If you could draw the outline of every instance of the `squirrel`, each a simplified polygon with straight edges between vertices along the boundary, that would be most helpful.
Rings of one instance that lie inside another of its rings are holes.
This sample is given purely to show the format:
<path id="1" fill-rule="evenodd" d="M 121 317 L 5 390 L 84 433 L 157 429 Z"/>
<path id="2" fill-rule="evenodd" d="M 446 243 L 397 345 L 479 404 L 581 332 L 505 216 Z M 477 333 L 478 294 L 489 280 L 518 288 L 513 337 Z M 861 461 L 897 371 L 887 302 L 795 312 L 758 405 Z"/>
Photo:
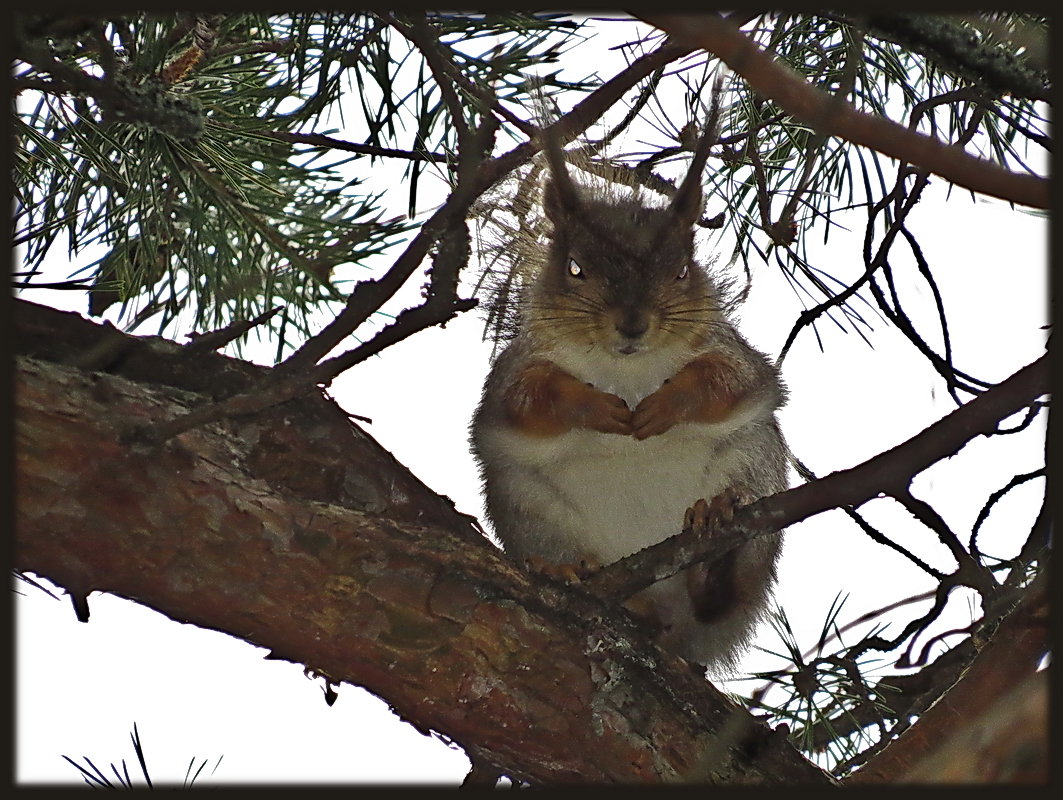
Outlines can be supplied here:
<path id="1" fill-rule="evenodd" d="M 572 181 L 559 147 L 545 147 L 549 169 L 540 200 L 549 233 L 525 251 L 536 264 L 517 292 L 516 322 L 510 341 L 495 355 L 470 427 L 470 441 L 483 483 L 486 514 L 505 551 L 531 565 L 605 565 L 679 532 L 683 511 L 726 515 L 735 506 L 786 489 L 789 452 L 775 414 L 788 396 L 777 367 L 743 338 L 731 321 L 721 285 L 695 258 L 693 230 L 702 213 L 701 175 L 711 143 L 706 129 L 691 166 L 670 203 L 665 208 Z M 624 604 L 652 624 L 659 645 L 715 672 L 731 672 L 767 607 L 781 545 L 781 533 L 747 542 L 707 568 L 699 564 L 643 590 Z"/>

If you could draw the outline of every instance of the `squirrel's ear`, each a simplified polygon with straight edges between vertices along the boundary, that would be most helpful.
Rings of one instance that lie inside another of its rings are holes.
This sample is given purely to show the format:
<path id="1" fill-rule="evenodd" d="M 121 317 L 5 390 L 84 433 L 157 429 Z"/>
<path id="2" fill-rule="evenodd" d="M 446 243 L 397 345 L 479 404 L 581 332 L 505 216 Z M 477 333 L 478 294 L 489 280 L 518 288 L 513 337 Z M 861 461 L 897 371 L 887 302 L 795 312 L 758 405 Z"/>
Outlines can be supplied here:
<path id="1" fill-rule="evenodd" d="M 690 227 L 702 214 L 702 190 L 700 178 L 700 174 L 691 170 L 687 175 L 670 204 L 669 209 L 684 227 Z"/>
<path id="2" fill-rule="evenodd" d="M 701 135 L 694 148 L 694 153 L 690 166 L 669 207 L 682 223 L 692 226 L 702 213 L 702 176 L 711 147 L 717 142 L 720 111 L 719 99 L 723 78 L 717 77 L 714 85 L 710 109 Z"/>
<path id="3" fill-rule="evenodd" d="M 715 130 L 708 126 L 697 143 L 690 167 L 671 202 L 669 208 L 683 225 L 690 226 L 701 216 L 703 210 L 702 175 L 707 159 L 709 149 L 716 140 Z"/>
<path id="4" fill-rule="evenodd" d="M 571 217 L 578 207 L 578 196 L 571 181 L 563 182 L 551 177 L 546 183 L 543 189 L 543 208 L 548 219 L 555 223 L 559 223 Z"/>
<path id="5" fill-rule="evenodd" d="M 556 138 L 545 135 L 542 139 L 543 149 L 548 161 L 550 176 L 543 189 L 543 204 L 546 215 L 552 221 L 557 222 L 574 214 L 579 206 L 579 194 L 568 172 L 563 152 Z"/>

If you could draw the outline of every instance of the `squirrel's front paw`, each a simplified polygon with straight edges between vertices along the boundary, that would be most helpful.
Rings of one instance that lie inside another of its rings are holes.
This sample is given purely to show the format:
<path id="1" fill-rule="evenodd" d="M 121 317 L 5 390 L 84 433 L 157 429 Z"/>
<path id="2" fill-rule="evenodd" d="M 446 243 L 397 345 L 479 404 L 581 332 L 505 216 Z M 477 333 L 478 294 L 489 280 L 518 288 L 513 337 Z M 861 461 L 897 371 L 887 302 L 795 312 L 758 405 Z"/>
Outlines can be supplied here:
<path id="1" fill-rule="evenodd" d="M 690 411 L 683 395 L 670 382 L 666 382 L 655 392 L 642 400 L 635 409 L 631 417 L 632 435 L 639 440 L 664 433 L 678 423 L 683 421 Z"/>
<path id="2" fill-rule="evenodd" d="M 737 374 L 737 370 L 733 361 L 717 353 L 708 353 L 690 361 L 656 391 L 642 400 L 633 412 L 633 435 L 639 440 L 663 433 L 678 423 L 685 422 L 716 423 L 727 418 L 748 393 L 748 389 Z"/>
<path id="3" fill-rule="evenodd" d="M 576 427 L 582 427 L 601 432 L 628 435 L 632 433 L 632 413 L 623 399 L 615 395 L 601 391 L 588 384 L 588 392 L 574 408 Z"/>
<path id="4" fill-rule="evenodd" d="M 576 428 L 584 428 L 606 433 L 629 435 L 631 431 L 631 411 L 620 397 L 602 391 L 576 378 L 551 362 L 537 359 L 526 365 L 505 392 L 503 406 L 509 423 L 526 434 L 533 436 L 555 436 Z"/>

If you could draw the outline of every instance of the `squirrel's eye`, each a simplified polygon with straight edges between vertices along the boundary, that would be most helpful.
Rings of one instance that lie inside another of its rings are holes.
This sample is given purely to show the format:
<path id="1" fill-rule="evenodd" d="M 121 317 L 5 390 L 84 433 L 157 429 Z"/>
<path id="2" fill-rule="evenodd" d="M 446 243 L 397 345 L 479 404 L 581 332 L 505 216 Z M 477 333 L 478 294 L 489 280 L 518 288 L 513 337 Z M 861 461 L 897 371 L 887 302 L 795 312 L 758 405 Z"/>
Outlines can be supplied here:
<path id="1" fill-rule="evenodd" d="M 683 264 L 679 271 L 677 275 L 677 280 L 681 280 L 686 278 L 688 274 L 688 264 Z"/>
<path id="2" fill-rule="evenodd" d="M 583 269 L 581 267 L 575 260 L 570 258 L 568 264 L 567 270 L 569 275 L 574 278 L 584 279 Z"/>

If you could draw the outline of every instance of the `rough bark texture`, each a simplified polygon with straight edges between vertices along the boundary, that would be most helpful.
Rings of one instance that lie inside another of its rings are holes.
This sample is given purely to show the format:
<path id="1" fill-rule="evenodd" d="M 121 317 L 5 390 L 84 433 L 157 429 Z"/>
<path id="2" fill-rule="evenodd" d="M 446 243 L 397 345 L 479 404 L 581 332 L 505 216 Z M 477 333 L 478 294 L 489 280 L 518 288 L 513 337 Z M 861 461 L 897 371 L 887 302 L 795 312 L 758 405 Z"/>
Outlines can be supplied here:
<path id="1" fill-rule="evenodd" d="M 923 754 L 911 771 L 901 776 L 897 782 L 908 784 L 1010 784 L 1047 785 L 1050 779 L 1049 722 L 1049 680 L 1047 671 L 1042 671 L 1026 678 L 1017 688 L 997 699 L 985 713 L 968 712 L 952 733 L 939 744 Z"/>
<path id="2" fill-rule="evenodd" d="M 993 783 L 997 782 L 1038 783 L 1048 780 L 1048 672 L 1034 672 L 1045 653 L 1049 652 L 1048 622 L 1049 618 L 1048 577 L 1044 572 L 1028 588 L 1016 608 L 1001 622 L 987 642 L 981 643 L 973 662 L 949 689 L 914 724 L 844 783 L 849 786 L 877 783 Z"/>
<path id="3" fill-rule="evenodd" d="M 70 315 L 19 301 L 16 305 L 16 568 L 46 576 L 79 597 L 102 590 L 141 602 L 175 619 L 230 633 L 332 678 L 368 687 L 420 729 L 440 731 L 512 776 L 536 782 L 698 780 L 743 783 L 830 783 L 829 778 L 677 659 L 653 649 L 634 621 L 588 594 L 516 568 L 476 530 L 474 523 L 424 486 L 319 392 L 252 416 L 196 427 L 158 446 L 142 443 L 136 431 L 244 386 L 261 368 L 213 354 L 195 353 L 159 338 L 139 339 Z"/>

